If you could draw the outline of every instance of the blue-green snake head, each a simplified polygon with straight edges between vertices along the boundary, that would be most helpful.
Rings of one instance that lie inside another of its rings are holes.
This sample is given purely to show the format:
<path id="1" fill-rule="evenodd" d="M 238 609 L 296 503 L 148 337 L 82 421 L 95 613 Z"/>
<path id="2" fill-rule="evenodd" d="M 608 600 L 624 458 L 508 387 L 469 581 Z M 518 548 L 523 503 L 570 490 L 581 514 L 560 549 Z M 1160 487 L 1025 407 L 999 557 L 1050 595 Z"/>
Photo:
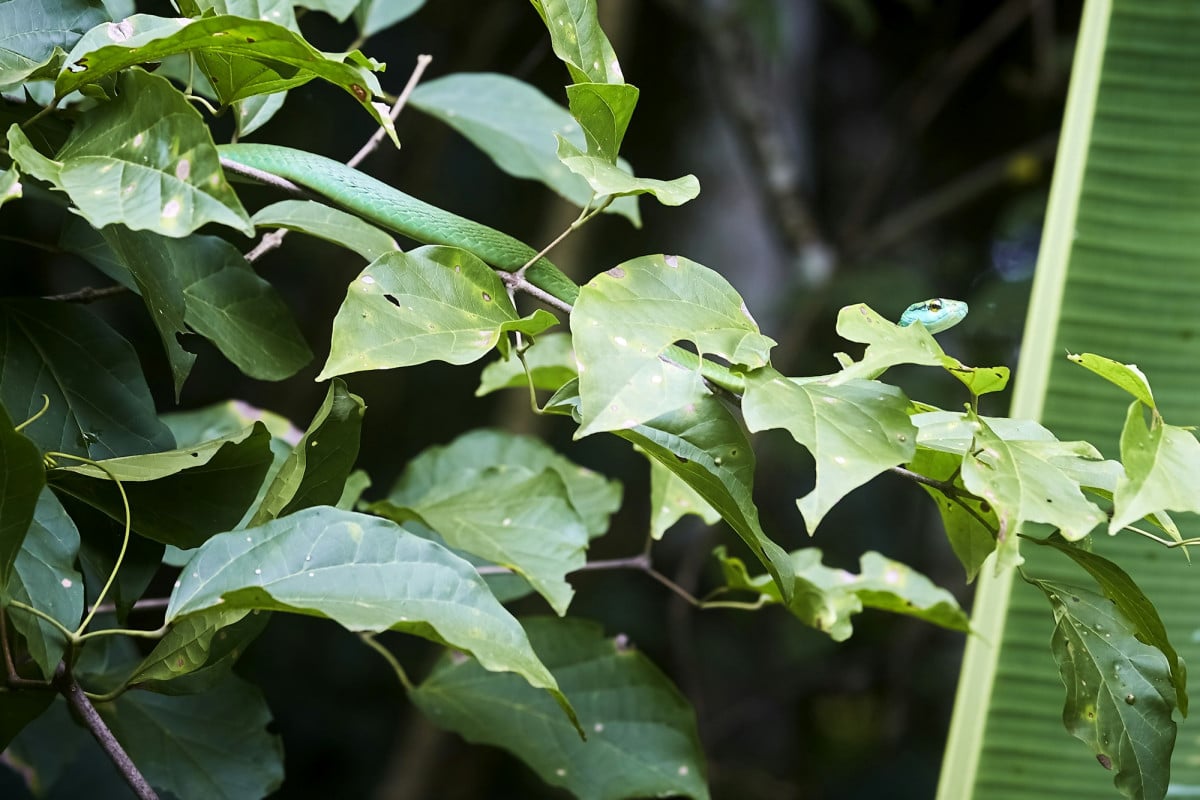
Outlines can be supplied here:
<path id="1" fill-rule="evenodd" d="M 944 298 L 933 298 L 910 305 L 899 318 L 898 325 L 904 327 L 919 322 L 932 334 L 939 333 L 952 327 L 964 319 L 968 312 L 968 305 L 962 301 Z"/>

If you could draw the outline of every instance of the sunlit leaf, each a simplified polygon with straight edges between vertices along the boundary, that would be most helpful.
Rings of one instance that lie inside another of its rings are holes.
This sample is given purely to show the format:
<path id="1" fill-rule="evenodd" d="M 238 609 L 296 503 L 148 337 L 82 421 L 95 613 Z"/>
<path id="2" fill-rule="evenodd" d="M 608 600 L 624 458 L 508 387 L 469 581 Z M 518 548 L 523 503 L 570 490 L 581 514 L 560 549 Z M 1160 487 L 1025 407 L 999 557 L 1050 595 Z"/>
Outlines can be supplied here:
<path id="1" fill-rule="evenodd" d="M 572 172 L 582 177 L 598 196 L 629 196 L 643 194 L 651 194 L 661 203 L 668 206 L 682 205 L 698 196 L 700 189 L 699 181 L 691 173 L 669 181 L 636 177 L 625 169 L 604 159 L 584 154 L 571 142 L 556 134 L 558 143 L 557 154 L 561 162 Z"/>
<path id="2" fill-rule="evenodd" d="M 650 534 L 655 539 L 661 539 L 667 530 L 685 515 L 694 515 L 701 518 L 708 525 L 716 524 L 721 518 L 720 513 L 715 509 L 694 489 L 684 480 L 651 457 L 650 462 Z"/>
<path id="3" fill-rule="evenodd" d="M 525 388 L 530 380 L 535 388 L 556 391 L 569 381 L 577 377 L 576 361 L 569 334 L 556 332 L 539 335 L 525 351 L 524 362 L 513 353 L 490 363 L 482 370 L 479 387 L 475 391 L 476 396 L 483 396 L 504 388 Z"/>
<path id="4" fill-rule="evenodd" d="M 532 0 L 549 33 L 554 53 L 568 67 L 573 83 L 589 82 L 619 84 L 624 81 L 615 52 L 600 25 L 595 0 Z"/>
<path id="5" fill-rule="evenodd" d="M 1126 473 L 1118 481 L 1114 495 L 1114 512 L 1109 524 L 1109 532 L 1114 533 L 1146 515 L 1160 510 L 1200 512 L 1200 444 L 1191 430 L 1167 424 L 1155 411 L 1147 427 L 1144 405 L 1136 400 L 1130 404 L 1121 437 L 1121 454 Z"/>
<path id="6" fill-rule="evenodd" d="M 1134 364 L 1123 364 L 1105 357 L 1089 353 L 1068 354 L 1067 359 L 1080 365 L 1127 392 L 1149 408 L 1154 409 L 1156 406 L 1149 383 L 1144 373 Z"/>
<path id="7" fill-rule="evenodd" d="M 354 251 L 370 263 L 384 254 L 400 249 L 391 235 L 351 214 L 315 201 L 305 200 L 284 200 L 262 208 L 251 217 L 251 222 L 258 228 L 269 227 L 284 228 L 317 237 Z"/>

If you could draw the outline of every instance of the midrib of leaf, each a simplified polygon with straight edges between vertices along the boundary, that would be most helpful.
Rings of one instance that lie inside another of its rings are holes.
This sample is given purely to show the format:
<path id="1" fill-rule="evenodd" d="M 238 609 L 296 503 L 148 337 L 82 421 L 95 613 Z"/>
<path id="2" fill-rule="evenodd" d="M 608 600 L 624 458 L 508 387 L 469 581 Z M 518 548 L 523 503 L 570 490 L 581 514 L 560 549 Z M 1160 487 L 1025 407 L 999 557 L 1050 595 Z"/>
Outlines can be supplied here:
<path id="1" fill-rule="evenodd" d="M 1121 0 L 1093 0 L 1086 5 L 1012 408 L 1013 417 L 1038 417 L 1061 438 L 1091 440 L 1110 458 L 1118 455 L 1116 443 L 1127 397 L 1063 358 L 1065 352 L 1091 351 L 1144 368 L 1169 423 L 1190 424 L 1200 421 L 1200 337 L 1193 336 L 1200 300 L 1200 168 L 1193 132 L 1200 126 L 1200 95 L 1193 81 L 1179 81 L 1197 72 L 1194 42 L 1200 39 L 1200 19 L 1182 5 Z M 939 792 L 941 800 L 1013 797 L 1097 798 L 1119 796 L 1111 777 L 1060 724 L 1064 689 L 1049 655 L 1049 639 L 1053 624 L 1044 597 L 1021 582 L 1014 591 L 1010 575 L 994 579 L 985 565 L 972 624 L 981 635 L 969 640 Z M 1200 596 L 1180 554 L 1166 551 L 1126 532 L 1113 539 L 1098 536 L 1097 551 L 1125 567 L 1158 607 L 1182 657 L 1193 664 L 1200 658 L 1200 643 L 1192 637 L 1200 611 Z M 1176 745 L 1170 783 L 1177 786 L 1200 786 L 1200 765 L 1187 759 L 1200 748 L 1197 735 L 1185 722 Z M 1060 558 L 1026 546 L 1027 569 L 1041 577 L 1086 584 L 1091 580 Z M 1179 519 L 1184 537 L 1200 534 L 1200 525 Z M 1191 227 L 1163 226 L 1165 209 L 1173 222 L 1191 217 Z"/>

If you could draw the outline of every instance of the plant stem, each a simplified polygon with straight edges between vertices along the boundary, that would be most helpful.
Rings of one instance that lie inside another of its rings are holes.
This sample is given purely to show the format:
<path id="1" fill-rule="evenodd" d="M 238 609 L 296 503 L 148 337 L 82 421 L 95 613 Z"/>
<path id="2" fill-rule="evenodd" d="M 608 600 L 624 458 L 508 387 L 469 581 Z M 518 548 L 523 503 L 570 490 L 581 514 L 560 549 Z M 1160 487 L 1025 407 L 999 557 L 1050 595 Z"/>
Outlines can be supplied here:
<path id="1" fill-rule="evenodd" d="M 99 714 L 78 683 L 74 678 L 66 664 L 61 663 L 55 675 L 55 685 L 75 710 L 93 736 L 111 759 L 136 795 L 140 800 L 157 800 L 158 796 L 135 765 Z"/>
<path id="2" fill-rule="evenodd" d="M 376 640 L 375 636 L 370 634 L 362 634 L 360 637 L 365 644 L 379 653 L 392 668 L 406 692 L 411 692 L 414 687 L 402 666 L 390 651 Z"/>

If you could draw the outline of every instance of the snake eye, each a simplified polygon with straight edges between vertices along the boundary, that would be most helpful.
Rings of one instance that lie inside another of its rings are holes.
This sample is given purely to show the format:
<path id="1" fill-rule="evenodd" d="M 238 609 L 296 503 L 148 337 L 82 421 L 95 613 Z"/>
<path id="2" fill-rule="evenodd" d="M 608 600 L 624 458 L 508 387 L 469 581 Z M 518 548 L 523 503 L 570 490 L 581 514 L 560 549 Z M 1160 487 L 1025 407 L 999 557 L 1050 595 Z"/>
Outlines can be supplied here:
<path id="1" fill-rule="evenodd" d="M 942 309 L 942 304 L 940 300 L 932 300 L 927 303 L 927 307 L 929 311 L 937 312 Z"/>

